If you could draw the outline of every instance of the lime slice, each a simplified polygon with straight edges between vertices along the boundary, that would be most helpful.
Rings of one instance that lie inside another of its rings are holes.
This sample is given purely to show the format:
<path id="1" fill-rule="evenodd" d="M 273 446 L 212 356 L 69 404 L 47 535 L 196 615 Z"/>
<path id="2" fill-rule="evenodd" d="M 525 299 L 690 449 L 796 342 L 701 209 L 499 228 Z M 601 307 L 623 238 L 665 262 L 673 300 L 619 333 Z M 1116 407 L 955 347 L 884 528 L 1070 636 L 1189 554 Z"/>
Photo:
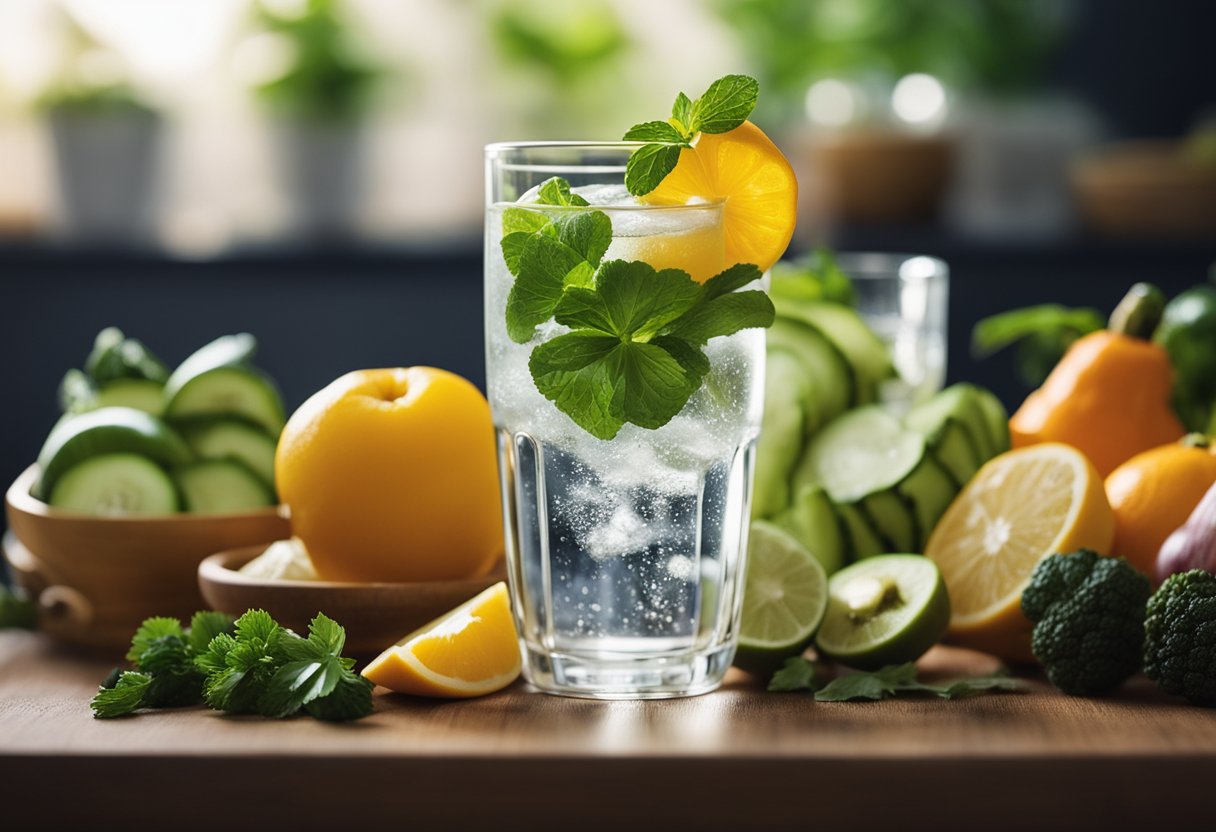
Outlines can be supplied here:
<path id="1" fill-rule="evenodd" d="M 856 563 L 834 574 L 829 581 L 827 610 L 815 642 L 825 655 L 851 667 L 863 670 L 874 670 L 887 665 L 914 661 L 942 638 L 950 621 L 950 605 L 945 583 L 934 562 L 920 555 L 897 554 L 871 557 Z"/>
<path id="2" fill-rule="evenodd" d="M 827 605 L 828 581 L 824 570 L 816 558 L 792 537 L 772 524 L 762 521 L 753 521 L 751 528 L 738 648 L 735 659 L 735 665 L 754 673 L 767 673 L 779 667 L 785 658 L 798 655 L 809 645 L 823 617 Z"/>

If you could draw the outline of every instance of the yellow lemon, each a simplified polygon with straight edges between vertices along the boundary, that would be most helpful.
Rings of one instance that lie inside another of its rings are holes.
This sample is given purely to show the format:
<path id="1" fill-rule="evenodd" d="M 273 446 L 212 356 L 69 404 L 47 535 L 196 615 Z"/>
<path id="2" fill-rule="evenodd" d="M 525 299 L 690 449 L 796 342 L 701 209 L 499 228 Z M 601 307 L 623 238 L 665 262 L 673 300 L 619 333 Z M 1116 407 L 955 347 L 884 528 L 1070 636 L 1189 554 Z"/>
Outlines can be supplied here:
<path id="1" fill-rule="evenodd" d="M 951 602 L 950 640 L 1016 661 L 1033 661 L 1030 649 L 1031 623 L 1022 615 L 1020 597 L 1036 565 L 1050 554 L 1088 548 L 1108 555 L 1114 536 L 1114 516 L 1106 497 L 1101 476 L 1085 456 L 1069 445 L 1046 443 L 1007 452 L 987 462 L 952 503 L 930 536 L 925 554 L 937 563 L 944 577 Z"/>
<path id="2" fill-rule="evenodd" d="M 677 166 L 644 201 L 653 204 L 680 205 L 701 201 L 722 201 L 726 266 L 751 262 L 765 272 L 784 254 L 794 232 L 797 203 L 797 181 L 790 163 L 768 137 L 752 123 L 745 122 L 741 126 L 723 134 L 701 134 L 694 147 L 681 150 Z"/>
<path id="3" fill-rule="evenodd" d="M 374 683 L 398 692 L 422 696 L 467 698 L 492 693 L 508 686 L 520 675 L 521 660 L 517 634 L 511 614 L 506 583 L 499 582 L 465 603 L 407 636 L 383 652 L 362 671 L 362 675 Z"/>

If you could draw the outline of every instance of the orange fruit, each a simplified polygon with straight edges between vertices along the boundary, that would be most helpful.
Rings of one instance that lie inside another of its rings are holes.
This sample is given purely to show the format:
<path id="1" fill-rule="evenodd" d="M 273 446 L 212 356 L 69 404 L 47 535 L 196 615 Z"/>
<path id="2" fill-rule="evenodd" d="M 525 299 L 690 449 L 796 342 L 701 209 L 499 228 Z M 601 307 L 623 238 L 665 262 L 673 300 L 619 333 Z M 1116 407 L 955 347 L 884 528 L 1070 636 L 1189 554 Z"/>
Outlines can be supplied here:
<path id="1" fill-rule="evenodd" d="M 521 673 L 521 655 L 505 583 L 499 582 L 464 604 L 407 636 L 383 652 L 362 671 L 362 675 L 374 683 L 398 692 L 423 696 L 468 698 L 497 691 L 511 684 Z"/>
<path id="2" fill-rule="evenodd" d="M 985 464 L 952 503 L 930 536 L 925 552 L 940 568 L 950 597 L 952 612 L 948 636 L 951 641 L 995 654 L 1014 662 L 1033 662 L 1029 639 L 1033 626 L 1021 612 L 1020 598 L 1037 564 L 1050 554 L 1086 548 L 1107 553 L 1114 535 L 1114 518 L 1096 468 L 1078 449 L 1059 443 L 1045 443 L 1004 453 Z"/>
<path id="3" fill-rule="evenodd" d="M 753 263 L 765 272 L 785 253 L 796 226 L 797 181 L 790 163 L 768 137 L 750 121 L 740 126 L 723 134 L 701 134 L 692 148 L 682 148 L 677 166 L 644 200 L 652 204 L 683 205 L 693 201 L 722 201 L 726 264 Z"/>
<path id="4" fill-rule="evenodd" d="M 1171 533 L 1186 522 L 1194 508 L 1216 481 L 1216 457 L 1208 447 L 1206 438 L 1196 436 L 1137 454 L 1114 470 L 1105 481 L 1106 493 L 1115 515 L 1115 538 L 1111 554 L 1125 558 L 1135 567 L 1151 577 L 1155 575 L 1156 560 L 1162 545 Z"/>
<path id="5" fill-rule="evenodd" d="M 290 507 L 292 525 L 322 580 L 402 582 L 462 579 L 487 573 L 504 549 L 498 486 L 495 440 L 489 405 L 476 387 L 458 375 L 430 367 L 415 367 L 349 372 L 312 396 L 292 415 L 282 433 L 276 455 L 276 479 L 283 502 Z"/>

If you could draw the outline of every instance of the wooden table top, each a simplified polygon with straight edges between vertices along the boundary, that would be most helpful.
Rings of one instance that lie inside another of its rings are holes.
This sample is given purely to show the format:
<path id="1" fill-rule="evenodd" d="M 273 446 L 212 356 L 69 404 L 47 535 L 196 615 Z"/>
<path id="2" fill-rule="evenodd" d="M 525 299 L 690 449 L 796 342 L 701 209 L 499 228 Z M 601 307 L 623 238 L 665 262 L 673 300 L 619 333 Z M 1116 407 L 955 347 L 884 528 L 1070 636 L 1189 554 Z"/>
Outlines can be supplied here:
<path id="1" fill-rule="evenodd" d="M 1042 679 L 1028 679 L 1026 690 L 950 701 L 912 697 L 873 703 L 816 703 L 804 694 L 769 694 L 750 677 L 732 672 L 721 690 L 703 697 L 653 702 L 600 702 L 544 696 L 520 683 L 499 694 L 465 702 L 420 700 L 377 691 L 375 715 L 352 725 L 330 725 L 304 718 L 281 721 L 226 717 L 202 708 L 155 712 L 113 721 L 93 720 L 87 702 L 113 663 L 61 648 L 36 633 L 0 632 L 0 796 L 7 828 L 23 829 L 103 822 L 103 828 L 217 829 L 217 817 L 236 828 L 331 829 L 353 822 L 389 823 L 404 829 L 614 829 L 647 830 L 678 823 L 683 830 L 804 829 L 839 823 L 860 830 L 887 823 L 913 829 L 1127 828 L 1130 823 L 1195 822 L 1212 814 L 1210 793 L 1216 781 L 1216 713 L 1161 695 L 1144 677 L 1131 680 L 1115 697 L 1079 700 L 1055 693 Z M 996 663 L 981 653 L 938 647 L 921 662 L 926 677 L 988 673 Z"/>

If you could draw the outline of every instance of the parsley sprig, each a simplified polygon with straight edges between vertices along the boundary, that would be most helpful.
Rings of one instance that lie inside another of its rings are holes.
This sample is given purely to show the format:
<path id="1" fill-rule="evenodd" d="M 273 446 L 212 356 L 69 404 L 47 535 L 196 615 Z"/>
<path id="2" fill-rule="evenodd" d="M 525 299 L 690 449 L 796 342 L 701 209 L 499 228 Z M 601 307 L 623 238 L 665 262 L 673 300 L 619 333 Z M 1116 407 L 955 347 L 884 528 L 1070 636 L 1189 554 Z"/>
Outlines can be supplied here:
<path id="1" fill-rule="evenodd" d="M 755 79 L 744 75 L 729 75 L 715 81 L 701 97 L 694 102 L 681 92 L 673 105 L 671 118 L 665 121 L 653 121 L 635 125 L 625 133 L 623 140 L 645 142 L 631 156 L 626 166 L 625 185 L 631 194 L 641 196 L 652 192 L 677 165 L 682 148 L 692 147 L 699 133 L 723 133 L 739 127 L 750 115 L 757 102 L 759 86 Z"/>
<path id="2" fill-rule="evenodd" d="M 801 657 L 786 659 L 784 666 L 774 674 L 768 686 L 769 691 L 813 691 L 815 700 L 822 702 L 838 702 L 860 700 L 880 700 L 901 694 L 931 694 L 946 700 L 969 696 L 984 691 L 1015 691 L 1023 687 L 1004 670 L 988 676 L 964 677 L 939 686 L 918 682 L 916 664 L 912 662 L 898 665 L 890 665 L 870 673 L 852 673 L 838 676 L 829 681 L 823 679 L 824 671 L 818 664 Z"/>
<path id="3" fill-rule="evenodd" d="M 357 719 L 372 712 L 371 682 L 353 672 L 354 661 L 341 656 L 346 640 L 342 626 L 320 613 L 311 621 L 306 639 L 284 628 L 262 610 L 251 610 L 236 619 L 222 613 L 202 612 L 195 614 L 188 629 L 174 618 L 150 618 L 137 630 L 127 657 L 137 669 L 112 673 L 90 703 L 97 718 L 113 718 L 139 710 L 205 703 L 215 709 L 234 714 L 256 714 L 277 719 L 303 711 L 321 720 L 338 721 Z"/>

